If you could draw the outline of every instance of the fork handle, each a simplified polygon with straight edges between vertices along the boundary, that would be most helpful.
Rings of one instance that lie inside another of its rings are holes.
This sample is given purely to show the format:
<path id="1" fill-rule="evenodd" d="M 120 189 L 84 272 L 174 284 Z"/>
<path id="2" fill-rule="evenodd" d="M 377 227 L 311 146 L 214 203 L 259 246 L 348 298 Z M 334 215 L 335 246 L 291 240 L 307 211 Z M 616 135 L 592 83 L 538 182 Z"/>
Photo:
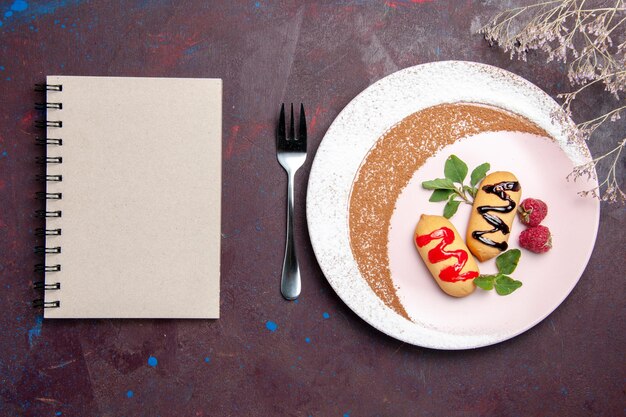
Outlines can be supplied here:
<path id="1" fill-rule="evenodd" d="M 282 272 L 281 283 L 281 292 L 284 298 L 288 300 L 293 300 L 297 299 L 301 291 L 301 281 L 300 270 L 296 254 L 294 240 L 293 214 L 294 210 L 294 182 L 295 172 L 288 171 L 288 178 L 287 203 L 287 227 L 285 253 Z"/>

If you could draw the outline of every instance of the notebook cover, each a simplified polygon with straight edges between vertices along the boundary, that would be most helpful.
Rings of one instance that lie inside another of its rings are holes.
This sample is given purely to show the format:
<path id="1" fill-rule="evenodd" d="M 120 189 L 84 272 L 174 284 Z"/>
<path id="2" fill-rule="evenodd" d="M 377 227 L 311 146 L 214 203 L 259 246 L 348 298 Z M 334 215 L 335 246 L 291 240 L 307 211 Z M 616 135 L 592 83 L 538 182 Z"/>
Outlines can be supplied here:
<path id="1" fill-rule="evenodd" d="M 63 163 L 47 165 L 48 174 L 63 175 L 62 182 L 48 182 L 47 192 L 62 192 L 62 200 L 47 200 L 47 210 L 62 210 L 62 218 L 47 218 L 46 229 L 62 228 L 62 236 L 47 236 L 46 246 L 61 246 L 61 254 L 46 254 L 46 264 L 61 264 L 61 271 L 46 273 L 46 283 L 61 282 L 61 289 L 46 291 L 45 301 L 60 301 L 60 308 L 45 308 L 45 318 L 217 318 L 219 314 L 221 171 L 221 120 L 222 80 L 214 79 L 48 76 L 47 84 L 62 84 L 62 91 L 47 91 L 47 102 L 62 102 L 62 109 L 48 109 L 47 119 L 63 121 L 62 128 L 48 127 L 48 138 L 63 138 L 63 146 L 48 146 L 48 156 L 62 156 Z"/>

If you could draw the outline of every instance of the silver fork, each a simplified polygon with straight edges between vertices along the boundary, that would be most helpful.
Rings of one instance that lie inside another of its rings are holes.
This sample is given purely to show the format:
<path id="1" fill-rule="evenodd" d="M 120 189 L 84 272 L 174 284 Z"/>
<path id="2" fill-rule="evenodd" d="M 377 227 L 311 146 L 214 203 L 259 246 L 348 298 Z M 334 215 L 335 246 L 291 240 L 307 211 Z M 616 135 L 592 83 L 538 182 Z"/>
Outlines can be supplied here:
<path id="1" fill-rule="evenodd" d="M 277 132 L 277 159 L 287 173 L 288 177 L 287 200 L 287 232 L 285 252 L 281 280 L 281 293 L 286 300 L 295 300 L 301 293 L 301 281 L 300 270 L 295 249 L 293 228 L 294 196 L 294 179 L 296 171 L 302 166 L 306 159 L 307 135 L 304 108 L 301 103 L 298 136 L 295 135 L 293 106 L 292 102 L 289 132 L 285 135 L 285 119 L 284 104 L 282 104 Z"/>

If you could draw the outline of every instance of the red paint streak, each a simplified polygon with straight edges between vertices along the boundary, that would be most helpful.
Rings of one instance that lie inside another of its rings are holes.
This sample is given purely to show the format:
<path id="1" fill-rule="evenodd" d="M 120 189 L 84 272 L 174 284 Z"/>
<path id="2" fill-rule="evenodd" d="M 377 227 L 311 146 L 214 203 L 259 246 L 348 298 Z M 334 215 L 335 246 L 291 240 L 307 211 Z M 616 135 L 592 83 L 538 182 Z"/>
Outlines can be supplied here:
<path id="1" fill-rule="evenodd" d="M 256 123 L 252 125 L 251 134 L 252 137 L 256 137 L 258 135 L 268 127 L 266 124 L 262 123 Z"/>
<path id="2" fill-rule="evenodd" d="M 230 159 L 232 157 L 234 149 L 234 145 L 238 135 L 240 129 L 240 125 L 234 125 L 231 129 L 230 135 L 227 140 L 227 144 L 225 152 L 225 157 L 226 159 Z"/>
<path id="3" fill-rule="evenodd" d="M 434 231 L 427 235 L 421 235 L 416 237 L 416 242 L 419 247 L 422 247 L 434 240 L 442 239 L 440 243 L 428 252 L 428 258 L 431 263 L 437 263 L 452 258 L 456 258 L 458 262 L 442 269 L 439 274 L 439 277 L 442 281 L 451 282 L 463 281 L 477 277 L 478 271 L 470 271 L 460 274 L 468 259 L 468 255 L 467 251 L 463 250 L 446 251 L 445 248 L 455 240 L 455 236 L 453 231 L 445 226 Z"/>
<path id="4" fill-rule="evenodd" d="M 34 123 L 34 121 L 37 117 L 38 116 L 36 111 L 34 110 L 30 110 L 20 119 L 19 123 L 19 127 L 21 131 L 29 131 L 32 127 Z"/>
<path id="5" fill-rule="evenodd" d="M 433 2 L 435 0 L 408 0 L 408 3 L 406 0 L 404 1 L 387 1 L 386 0 L 385 5 L 392 8 L 398 8 L 399 6 L 403 7 L 410 6 L 410 4 L 424 4 Z"/>
<path id="6" fill-rule="evenodd" d="M 238 151 L 244 152 L 248 151 L 254 146 L 259 146 L 258 144 L 263 142 L 272 137 L 268 132 L 270 128 L 268 124 L 262 123 L 255 123 L 246 129 L 247 131 L 243 136 L 244 142 Z M 274 140 L 268 140 L 266 144 L 270 144 L 273 150 Z M 259 139 L 256 143 L 255 141 L 258 137 Z M 264 145 L 259 147 L 264 148 Z"/>
<path id="7" fill-rule="evenodd" d="M 0 190 L 3 190 L 5 187 L 5 181 L 1 179 L 0 180 Z"/>
<path id="8" fill-rule="evenodd" d="M 147 44 L 154 60 L 161 66 L 168 68 L 176 66 L 185 56 L 185 51 L 192 47 L 196 46 L 204 41 L 198 33 L 187 34 L 183 33 L 167 33 L 159 33 L 154 35 L 148 34 L 149 41 Z"/>
<path id="9" fill-rule="evenodd" d="M 322 110 L 319 106 L 316 106 L 315 112 L 314 113 L 308 125 L 309 130 L 312 131 L 313 131 L 317 123 L 317 117 L 321 114 Z"/>
<path id="10" fill-rule="evenodd" d="M 226 145 L 224 151 L 224 157 L 227 159 L 248 152 L 254 147 L 263 152 L 268 151 L 268 147 L 271 147 L 271 152 L 275 152 L 274 146 L 273 133 L 269 133 L 274 126 L 266 123 L 254 123 L 246 125 L 235 125 L 231 128 L 226 141 Z"/>

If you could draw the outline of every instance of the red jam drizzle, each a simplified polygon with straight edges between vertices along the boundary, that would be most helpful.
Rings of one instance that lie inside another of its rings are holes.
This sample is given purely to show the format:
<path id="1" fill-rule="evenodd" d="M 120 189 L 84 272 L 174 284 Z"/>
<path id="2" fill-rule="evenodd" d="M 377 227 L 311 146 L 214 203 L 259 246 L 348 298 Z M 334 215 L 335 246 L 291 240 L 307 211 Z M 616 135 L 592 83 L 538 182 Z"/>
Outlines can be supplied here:
<path id="1" fill-rule="evenodd" d="M 518 181 L 508 181 L 490 185 L 483 186 L 481 189 L 487 193 L 496 195 L 502 200 L 508 203 L 506 206 L 479 206 L 477 209 L 478 213 L 482 215 L 484 219 L 489 225 L 493 226 L 493 229 L 481 231 L 474 231 L 471 236 L 488 246 L 494 247 L 504 252 L 508 247 L 507 241 L 496 242 L 483 235 L 493 233 L 500 231 L 505 235 L 511 233 L 508 225 L 499 217 L 489 213 L 489 211 L 499 213 L 508 213 L 515 209 L 516 205 L 507 193 L 507 191 L 519 191 L 520 187 Z"/>
<path id="2" fill-rule="evenodd" d="M 442 281 L 451 282 L 463 281 L 477 277 L 478 271 L 470 271 L 460 274 L 468 259 L 468 252 L 462 249 L 449 251 L 444 249 L 455 240 L 455 234 L 450 228 L 442 227 L 426 235 L 420 235 L 416 237 L 416 243 L 418 247 L 422 247 L 434 240 L 442 239 L 440 243 L 428 252 L 428 258 L 431 263 L 437 263 L 452 258 L 456 258 L 457 262 L 442 269 L 439 274 L 439 277 Z"/>

